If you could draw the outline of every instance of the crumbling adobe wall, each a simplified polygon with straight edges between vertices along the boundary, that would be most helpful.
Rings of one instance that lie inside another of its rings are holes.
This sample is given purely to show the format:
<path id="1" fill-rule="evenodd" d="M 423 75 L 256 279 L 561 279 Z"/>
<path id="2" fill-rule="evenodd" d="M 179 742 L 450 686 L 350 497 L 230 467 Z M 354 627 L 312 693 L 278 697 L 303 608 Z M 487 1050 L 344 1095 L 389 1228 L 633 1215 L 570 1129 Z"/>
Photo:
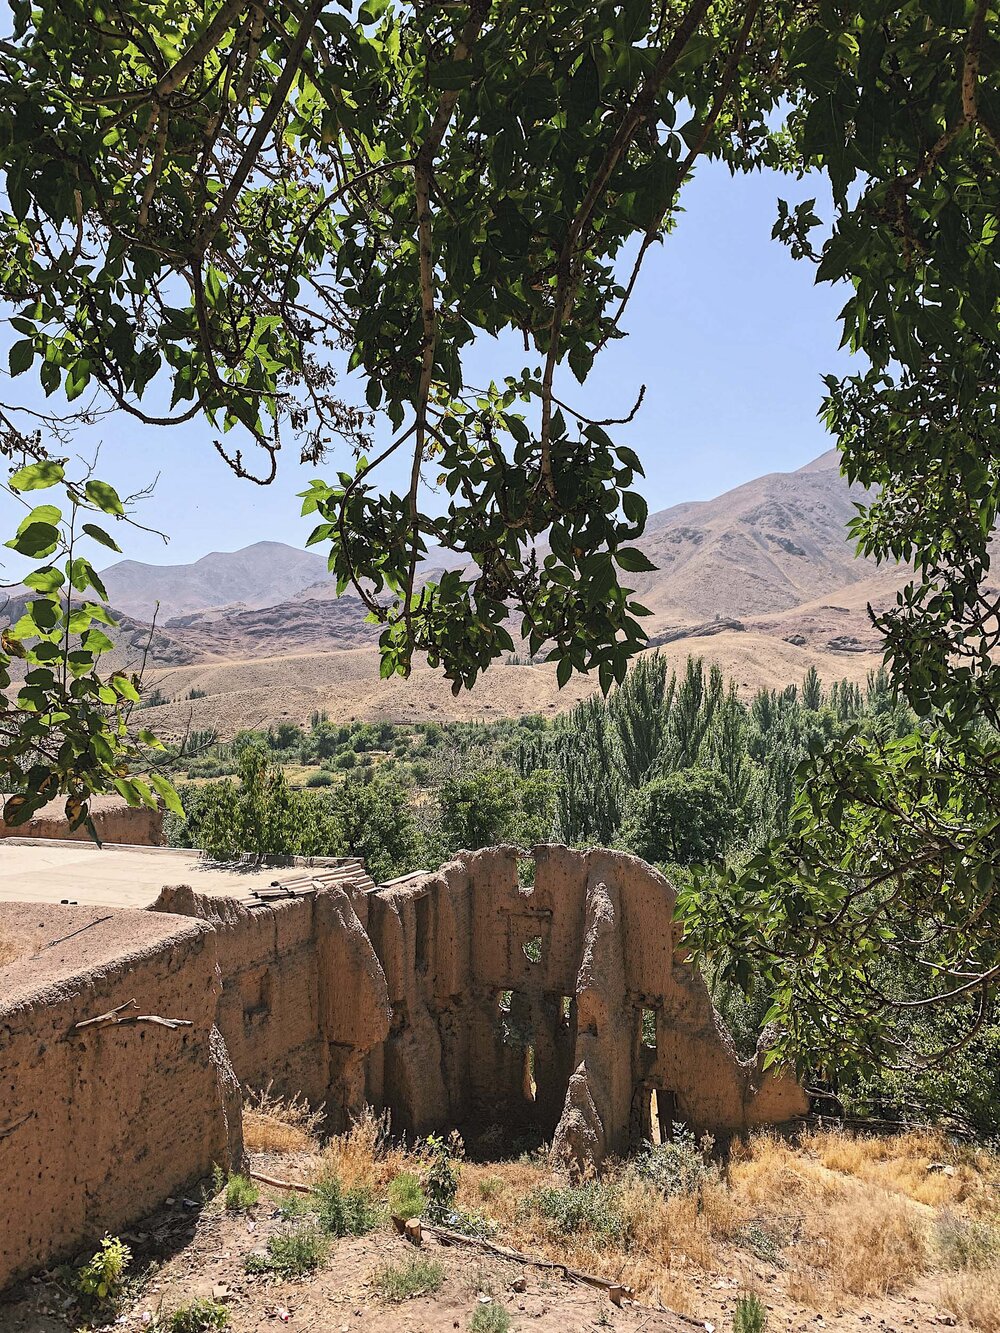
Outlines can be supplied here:
<path id="1" fill-rule="evenodd" d="M 139 846 L 162 846 L 165 841 L 163 829 L 164 813 L 162 808 L 130 807 L 123 798 L 115 796 L 96 796 L 91 798 L 91 814 L 98 837 L 103 843 Z M 85 827 L 72 831 L 65 815 L 65 801 L 59 798 L 44 805 L 31 819 L 20 825 L 8 825 L 0 818 L 0 838 L 25 838 L 54 840 L 91 841 L 91 835 Z"/>
<path id="2" fill-rule="evenodd" d="M 387 980 L 392 1016 L 388 1039 L 368 1060 L 368 1099 L 391 1110 L 394 1126 L 420 1133 L 461 1122 L 532 1124 L 555 1139 L 555 1155 L 575 1165 L 598 1164 L 608 1152 L 622 1152 L 646 1138 L 669 1134 L 673 1120 L 725 1138 L 757 1123 L 787 1120 L 808 1110 L 805 1096 L 792 1078 L 762 1073 L 762 1060 L 740 1061 L 698 973 L 686 959 L 673 918 L 675 894 L 663 876 L 638 859 L 615 851 L 536 847 L 533 887 L 518 885 L 519 850 L 505 846 L 460 855 L 436 874 L 406 885 L 377 890 L 369 896 L 369 931 Z M 657 1034 L 652 1045 L 643 1042 L 643 1013 Z"/>
<path id="3" fill-rule="evenodd" d="M 1 903 L 0 928 L 25 946 L 0 973 L 0 1175 L 4 1223 L 0 1230 L 0 1288 L 18 1276 L 65 1256 L 138 1219 L 186 1182 L 210 1172 L 213 1163 L 235 1168 L 242 1160 L 241 1094 L 215 1023 L 218 982 L 214 932 L 201 922 L 141 912 L 30 904 Z M 191 1026 L 170 1028 L 151 1023 L 116 1023 L 77 1028 L 77 1024 L 136 999 L 132 1013 L 189 1020 Z"/>
<path id="4" fill-rule="evenodd" d="M 199 894 L 185 885 L 164 887 L 152 910 L 195 917 L 214 927 L 222 986 L 215 1017 L 241 1085 L 252 1089 L 272 1084 L 275 1094 L 303 1095 L 315 1105 L 327 1103 L 333 1129 L 364 1105 L 364 1060 L 370 1050 L 385 1037 L 390 1022 L 385 980 L 358 912 L 367 917 L 366 897 L 337 888 L 249 907 L 233 899 Z"/>

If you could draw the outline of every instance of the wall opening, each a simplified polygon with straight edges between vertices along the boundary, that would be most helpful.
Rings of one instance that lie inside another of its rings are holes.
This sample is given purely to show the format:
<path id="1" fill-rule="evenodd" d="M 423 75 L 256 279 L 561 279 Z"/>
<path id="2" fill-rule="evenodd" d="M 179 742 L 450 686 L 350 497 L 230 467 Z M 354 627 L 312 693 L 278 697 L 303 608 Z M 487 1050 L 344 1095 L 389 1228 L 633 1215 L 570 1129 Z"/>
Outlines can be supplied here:
<path id="1" fill-rule="evenodd" d="M 641 1013 L 641 1045 L 645 1048 L 655 1051 L 657 1047 L 657 1035 L 656 1012 L 653 1008 L 642 1008 Z"/>
<path id="2" fill-rule="evenodd" d="M 676 1094 L 670 1091 L 654 1087 L 649 1089 L 648 1118 L 649 1131 L 648 1138 L 655 1145 L 671 1142 L 674 1136 L 674 1126 L 678 1119 L 678 1112 Z"/>
<path id="3" fill-rule="evenodd" d="M 497 1017 L 499 1037 L 503 1045 L 512 1045 L 514 1039 L 511 1018 L 511 1012 L 513 1000 L 513 993 L 510 989 L 498 992 L 497 1005 Z"/>
<path id="4" fill-rule="evenodd" d="M 542 939 L 541 935 L 536 935 L 531 937 L 523 943 L 522 948 L 523 952 L 529 963 L 538 964 L 542 961 Z"/>
<path id="5" fill-rule="evenodd" d="M 572 1012 L 574 997 L 567 995 L 562 995 L 560 1002 L 560 1022 L 562 1027 L 569 1028 L 572 1022 Z"/>
<path id="6" fill-rule="evenodd" d="M 522 1072 L 522 1089 L 524 1100 L 530 1103 L 534 1103 L 536 1099 L 537 1085 L 535 1074 L 535 1051 L 534 1046 L 529 1044 L 524 1049 Z"/>
<path id="7" fill-rule="evenodd" d="M 430 895 L 427 894 L 417 900 L 415 906 L 416 935 L 415 946 L 415 968 L 420 971 L 426 971 L 429 963 L 430 908 L 431 904 Z"/>

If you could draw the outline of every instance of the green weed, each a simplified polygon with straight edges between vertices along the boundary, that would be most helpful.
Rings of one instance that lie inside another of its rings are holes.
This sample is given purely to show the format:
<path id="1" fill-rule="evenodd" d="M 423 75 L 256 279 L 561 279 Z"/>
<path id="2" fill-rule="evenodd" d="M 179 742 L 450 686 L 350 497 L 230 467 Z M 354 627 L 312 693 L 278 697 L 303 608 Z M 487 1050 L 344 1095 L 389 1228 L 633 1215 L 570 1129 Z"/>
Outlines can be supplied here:
<path id="1" fill-rule="evenodd" d="M 385 1300 L 396 1303 L 437 1291 L 444 1281 L 444 1268 L 439 1262 L 422 1258 L 414 1258 L 400 1264 L 389 1264 L 373 1273 L 372 1284 L 375 1289 Z"/>
<path id="2" fill-rule="evenodd" d="M 305 1224 L 273 1236 L 269 1239 L 266 1254 L 248 1254 L 243 1264 L 248 1273 L 272 1273 L 285 1277 L 297 1277 L 316 1270 L 326 1259 L 329 1249 L 329 1242 L 323 1232 L 315 1225 Z"/>
<path id="3" fill-rule="evenodd" d="M 81 1297 L 85 1304 L 115 1310 L 124 1297 L 126 1285 L 125 1275 L 131 1261 L 131 1249 L 119 1238 L 106 1235 L 100 1243 L 100 1247 L 91 1258 L 77 1273 L 76 1284 Z"/>
<path id="4" fill-rule="evenodd" d="M 246 1211 L 256 1205 L 259 1200 L 259 1189 L 247 1176 L 237 1174 L 230 1177 L 226 1185 L 225 1194 L 225 1207 L 227 1211 L 236 1212 Z"/>
<path id="5" fill-rule="evenodd" d="M 327 1234 L 337 1237 L 364 1235 L 377 1227 L 382 1220 L 383 1212 L 370 1189 L 359 1187 L 344 1191 L 337 1176 L 331 1175 L 320 1180 L 314 1187 L 314 1193 L 319 1224 Z"/>
<path id="6" fill-rule="evenodd" d="M 179 1308 L 169 1318 L 167 1325 L 168 1333 L 214 1333 L 229 1327 L 229 1312 L 225 1306 L 208 1299 L 197 1299 L 187 1306 Z"/>
<path id="7" fill-rule="evenodd" d="M 402 1172 L 390 1182 L 388 1189 L 388 1202 L 390 1213 L 405 1220 L 420 1216 L 424 1210 L 426 1201 L 418 1176 L 412 1172 Z"/>
<path id="8" fill-rule="evenodd" d="M 480 1304 L 474 1311 L 469 1322 L 469 1333 L 508 1333 L 512 1326 L 511 1318 L 507 1310 L 502 1306 L 492 1301 L 488 1304 Z"/>
<path id="9" fill-rule="evenodd" d="M 492 1301 L 487 1305 L 477 1305 L 469 1322 L 469 1333 L 511 1333 L 512 1323 L 509 1315 L 502 1305 L 497 1305 L 496 1301 Z"/>
<path id="10" fill-rule="evenodd" d="M 733 1321 L 733 1333 L 763 1333 L 767 1325 L 767 1312 L 759 1298 L 754 1293 L 745 1293 L 738 1298 L 734 1312 Z"/>
<path id="11" fill-rule="evenodd" d="M 535 1191 L 525 1200 L 523 1211 L 534 1214 L 550 1224 L 551 1229 L 566 1234 L 588 1231 L 607 1243 L 618 1242 L 627 1239 L 628 1225 L 622 1210 L 620 1195 L 616 1187 L 604 1182 L 591 1182 L 578 1187 L 547 1187 Z"/>

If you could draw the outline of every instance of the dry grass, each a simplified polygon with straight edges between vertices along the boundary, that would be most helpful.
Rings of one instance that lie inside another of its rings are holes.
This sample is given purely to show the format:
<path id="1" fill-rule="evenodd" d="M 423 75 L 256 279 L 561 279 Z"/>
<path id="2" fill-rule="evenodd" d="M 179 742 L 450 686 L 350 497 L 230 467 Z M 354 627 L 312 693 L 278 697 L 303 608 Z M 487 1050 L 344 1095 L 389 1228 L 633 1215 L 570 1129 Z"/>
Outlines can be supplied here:
<path id="1" fill-rule="evenodd" d="M 270 1082 L 264 1090 L 249 1093 L 243 1116 L 244 1143 L 249 1152 L 282 1154 L 317 1151 L 319 1146 L 319 1128 L 323 1119 L 323 1108 L 314 1109 L 300 1096 L 285 1098 L 274 1095 Z"/>
<path id="2" fill-rule="evenodd" d="M 833 1291 L 856 1296 L 882 1296 L 903 1290 L 929 1265 L 927 1222 L 911 1205 L 883 1191 L 855 1189 L 843 1201 L 834 1203 L 810 1219 L 811 1240 L 806 1243 L 805 1253 L 814 1268 L 824 1271 Z"/>
<path id="3" fill-rule="evenodd" d="M 993 1267 L 976 1271 L 969 1271 L 944 1279 L 941 1284 L 940 1295 L 942 1305 L 956 1317 L 987 1333 L 1000 1333 L 1000 1261 Z"/>
<path id="4" fill-rule="evenodd" d="M 868 1302 L 911 1290 L 923 1275 L 939 1273 L 941 1306 L 985 1333 L 1000 1333 L 1000 1258 L 992 1251 L 1000 1216 L 997 1206 L 1000 1159 L 985 1150 L 954 1146 L 941 1135 L 915 1132 L 892 1139 L 858 1138 L 835 1132 L 809 1134 L 798 1147 L 765 1132 L 735 1153 L 727 1179 L 708 1177 L 696 1193 L 667 1195 L 629 1163 L 612 1164 L 602 1179 L 574 1192 L 555 1177 L 543 1156 L 487 1163 L 462 1161 L 456 1206 L 484 1220 L 498 1241 L 519 1250 L 564 1262 L 632 1286 L 640 1300 L 700 1317 L 704 1299 L 696 1276 L 748 1278 L 762 1264 L 770 1269 L 768 1296 L 793 1309 L 869 1308 Z M 386 1119 L 367 1113 L 346 1133 L 330 1140 L 313 1162 L 317 1176 L 336 1176 L 346 1188 L 363 1187 L 384 1198 L 390 1182 L 402 1171 L 420 1174 L 427 1162 L 391 1143 Z"/>

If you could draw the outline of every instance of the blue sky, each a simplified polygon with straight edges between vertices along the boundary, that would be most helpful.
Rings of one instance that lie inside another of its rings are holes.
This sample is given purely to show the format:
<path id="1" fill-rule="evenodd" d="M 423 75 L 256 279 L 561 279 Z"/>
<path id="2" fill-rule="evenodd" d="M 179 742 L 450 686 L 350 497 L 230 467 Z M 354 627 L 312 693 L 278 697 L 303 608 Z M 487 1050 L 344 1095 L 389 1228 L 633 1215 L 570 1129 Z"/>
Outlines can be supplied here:
<path id="1" fill-rule="evenodd" d="M 814 185 L 767 172 L 733 179 L 722 164 L 706 164 L 684 191 L 685 212 L 664 245 L 651 249 L 625 322 L 630 337 L 606 348 L 582 391 L 566 369 L 558 395 L 598 417 L 625 415 L 645 382 L 646 401 L 635 423 L 612 434 L 638 451 L 648 474 L 644 490 L 652 512 L 681 501 L 710 497 L 765 472 L 798 468 L 832 445 L 815 414 L 822 395 L 821 374 L 845 367 L 836 317 L 845 294 L 814 285 L 812 265 L 792 260 L 784 246 L 769 239 L 778 197 L 797 200 L 816 192 Z M 77 441 L 82 453 L 101 445 L 99 474 L 127 494 L 159 477 L 153 499 L 136 516 L 170 535 L 169 546 L 150 534 L 116 530 L 127 557 L 159 563 L 186 563 L 214 550 L 232 550 L 265 538 L 302 546 L 311 524 L 300 518 L 296 493 L 325 468 L 299 466 L 292 444 L 282 456 L 278 479 L 267 489 L 236 479 L 211 447 L 211 429 L 198 423 L 170 429 L 146 428 L 121 413 Z M 509 358 L 498 344 L 486 340 L 471 350 L 468 373 L 476 383 L 538 361 L 516 347 Z M 29 375 L 2 389 L 2 396 L 27 398 Z M 361 400 L 362 386 L 343 380 L 344 396 Z M 9 530 L 11 517 L 0 496 L 0 518 Z M 324 470 L 332 472 L 339 461 L 333 456 Z"/>

